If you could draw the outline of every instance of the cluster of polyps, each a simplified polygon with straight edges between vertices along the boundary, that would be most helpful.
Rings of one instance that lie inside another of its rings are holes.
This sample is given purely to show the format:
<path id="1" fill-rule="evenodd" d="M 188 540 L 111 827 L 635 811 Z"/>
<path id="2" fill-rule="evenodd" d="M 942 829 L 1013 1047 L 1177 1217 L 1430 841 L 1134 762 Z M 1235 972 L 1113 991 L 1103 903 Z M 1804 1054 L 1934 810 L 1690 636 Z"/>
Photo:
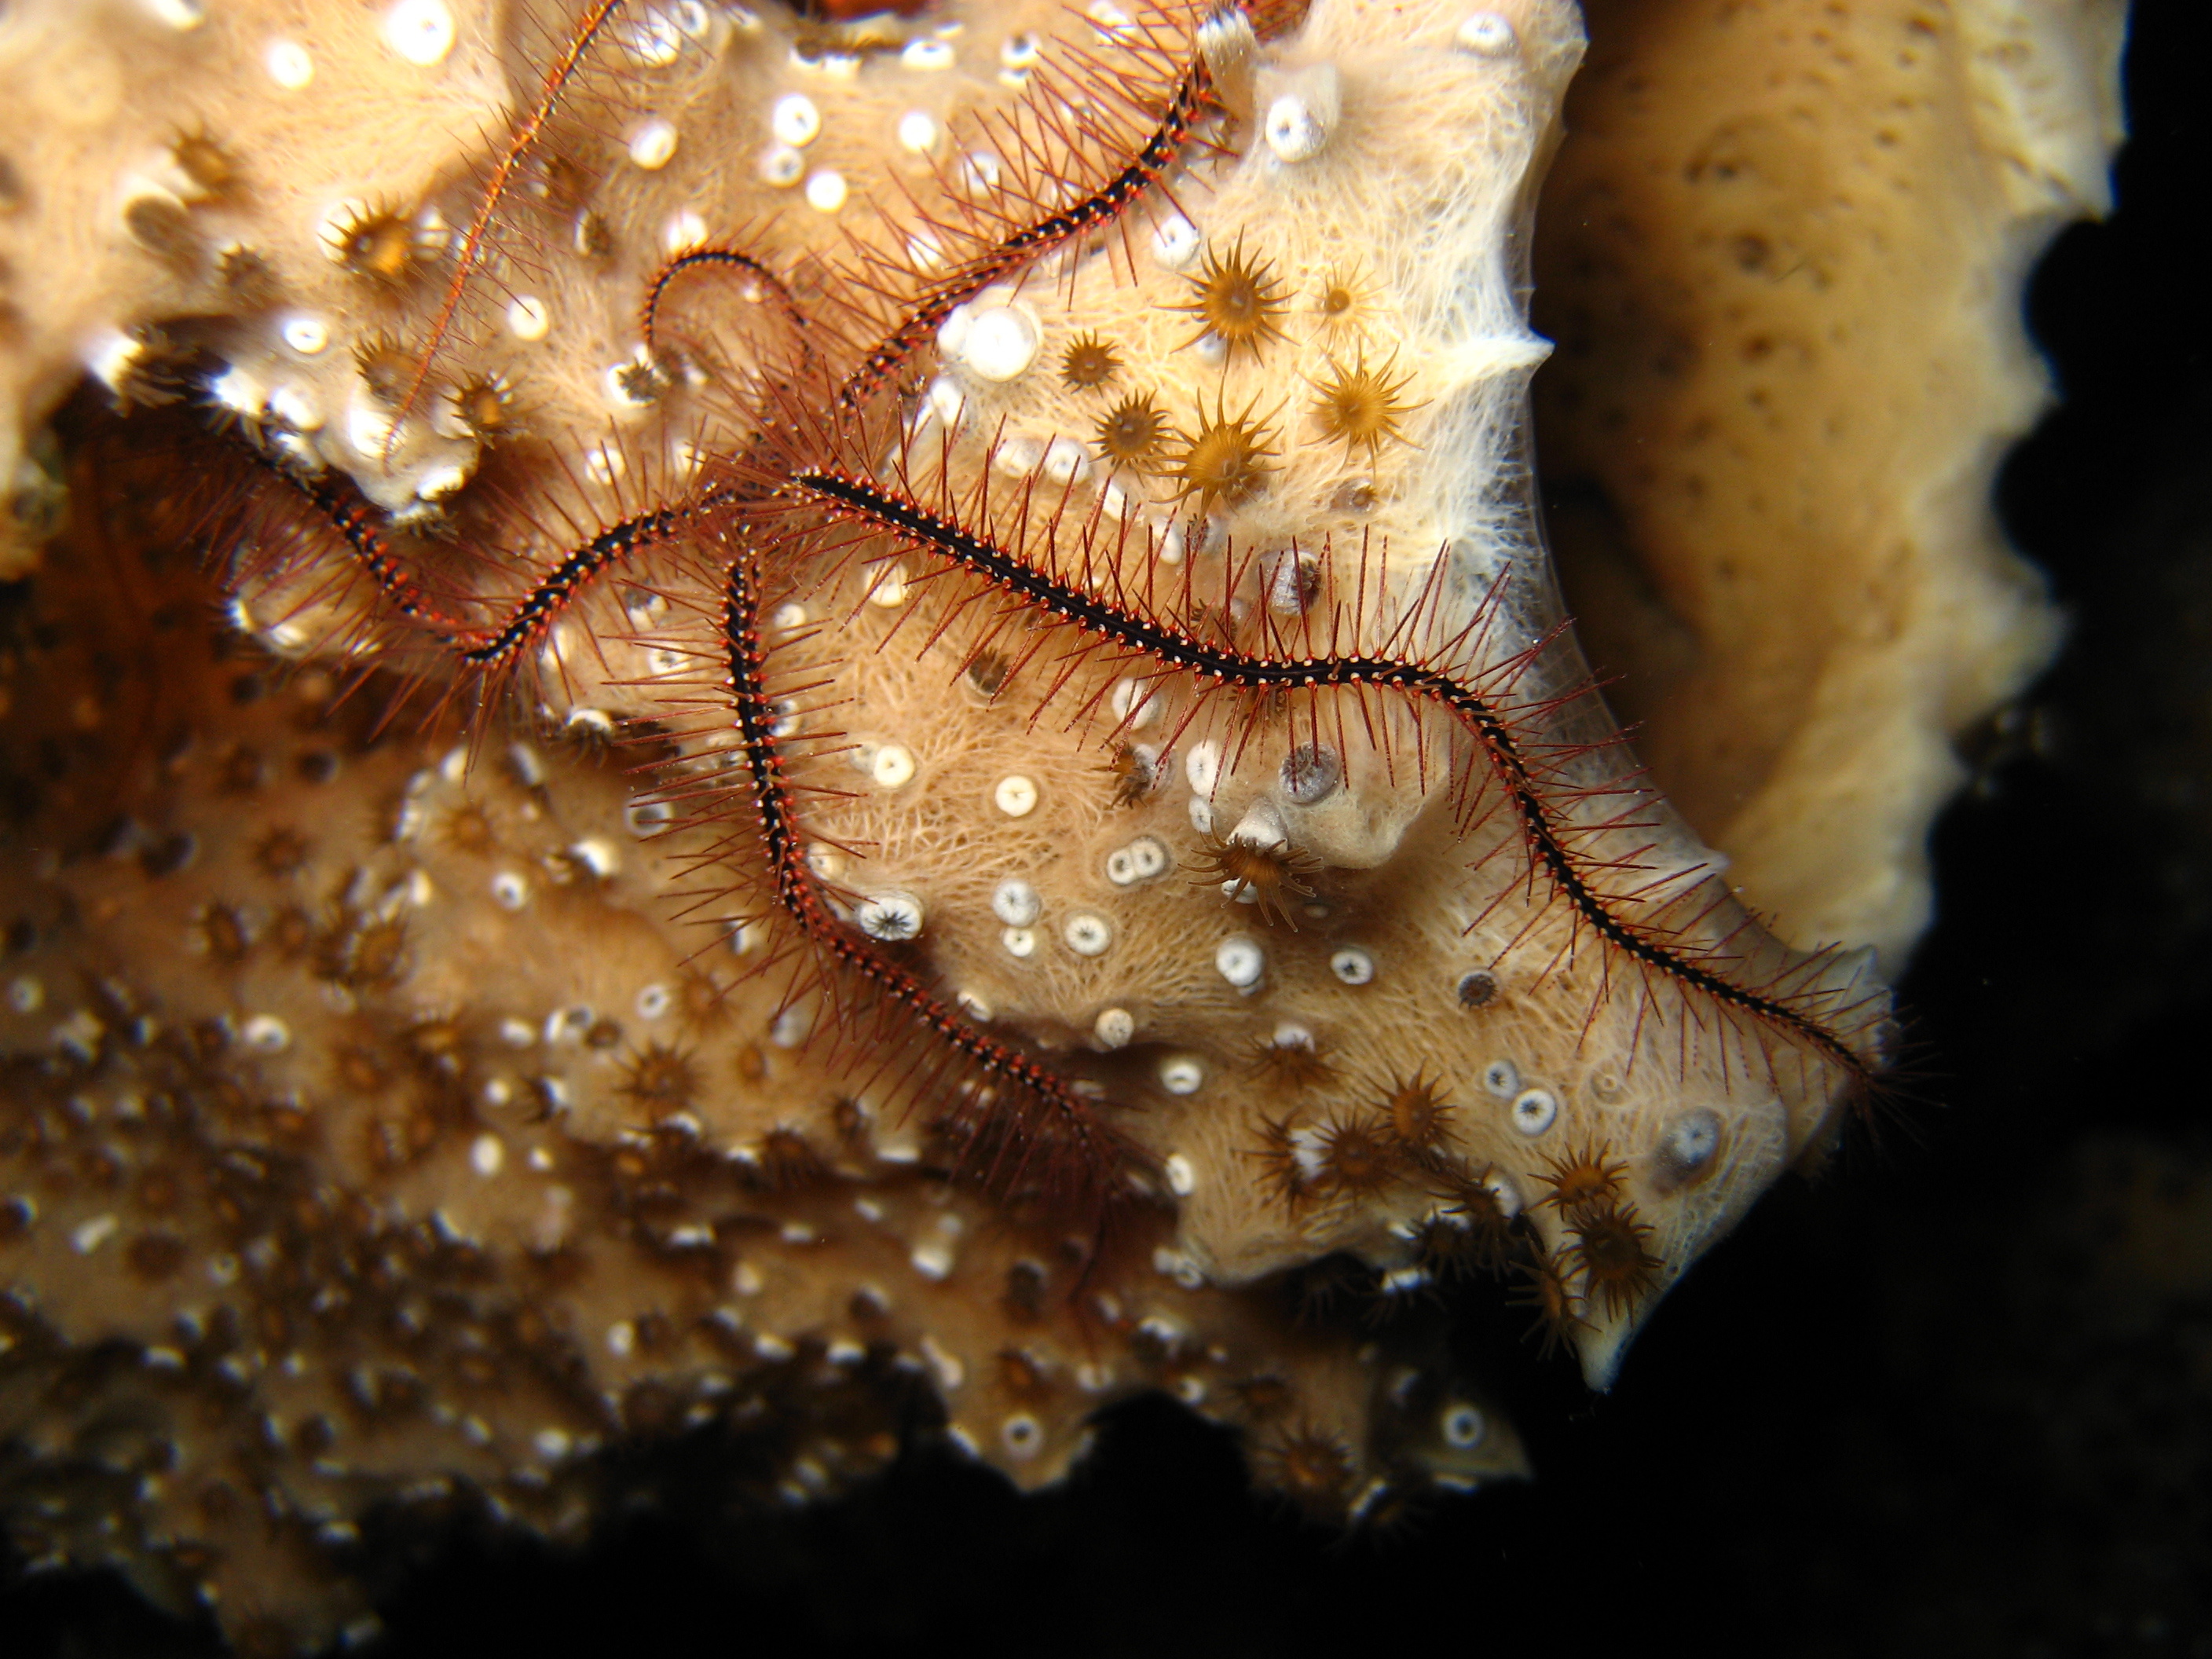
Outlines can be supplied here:
<path id="1" fill-rule="evenodd" d="M 827 149 L 854 103 L 941 72 L 942 41 L 793 68 L 819 84 L 732 109 L 703 74 L 678 88 L 651 75 L 735 49 L 738 24 L 676 8 L 665 33 L 603 6 L 566 33 L 532 122 L 561 106 L 563 78 L 626 63 L 621 163 L 587 178 L 527 122 L 481 209 L 352 208 L 332 224 L 333 264 L 428 335 L 396 369 L 380 349 L 356 363 L 380 411 L 342 457 L 252 383 L 210 380 L 210 396 L 295 465 L 358 476 L 373 501 L 290 474 L 273 487 L 298 510 L 283 555 L 241 562 L 239 615 L 311 654 L 406 649 L 418 665 L 441 635 L 541 671 L 532 693 L 565 731 L 646 715 L 672 752 L 658 798 L 562 835 L 507 830 L 529 855 L 457 871 L 419 847 L 482 851 L 443 763 L 409 781 L 395 850 L 336 882 L 336 913 L 200 894 L 212 954 L 266 944 L 271 958 L 375 1004 L 410 1033 L 404 1066 L 371 1048 L 340 1080 L 360 1101 L 407 1072 L 367 1141 L 381 1169 L 451 1152 L 483 1210 L 437 1213 L 457 1237 L 559 1251 L 580 1232 L 579 1189 L 556 1175 L 567 1138 L 609 1147 L 620 1212 L 711 1291 L 666 1306 L 566 1304 L 626 1382 L 668 1358 L 671 1325 L 741 1333 L 749 1364 L 889 1341 L 969 1403 L 1006 1321 L 1100 1317 L 1150 1360 L 1139 1378 L 1029 1341 L 967 1438 L 1029 1473 L 1113 1389 L 1152 1382 L 1251 1422 L 1285 1486 L 1315 1501 L 1355 1501 L 1375 1463 L 1351 1419 L 1436 1406 L 1418 1467 L 1483 1437 L 1435 1376 L 1411 1369 L 1386 1388 L 1355 1363 L 1331 1405 L 1218 1338 L 1254 1311 L 1234 1288 L 1344 1252 L 1389 1296 L 1435 1272 L 1517 1259 L 1593 1376 L 1697 1248 L 1831 1125 L 1841 1087 L 1862 1075 L 1877 1013 L 1853 963 L 1795 957 L 1761 936 L 1635 782 L 1556 632 L 1517 446 L 1533 363 L 1510 249 L 1578 42 L 1565 7 L 1316 9 L 1296 33 L 1264 46 L 1238 13 L 1057 24 L 1100 64 L 1136 69 L 1127 118 L 1084 114 L 1026 33 L 1000 73 L 1036 101 L 980 128 L 908 110 L 902 150 L 937 158 L 915 210 L 860 231 L 860 252 L 826 276 L 797 250 L 701 240 L 746 191 L 805 182 L 826 223 L 871 174 Z M 659 1024 L 687 1006 L 664 939 L 641 971 L 589 988 L 543 940 L 587 931 L 578 896 L 635 881 L 624 835 L 690 861 L 717 923 L 702 1024 L 727 1022 L 713 1045 Z M 471 461 L 533 395 L 540 445 L 583 387 L 618 417 L 665 410 L 669 427 L 551 452 L 515 445 L 498 491 L 462 475 L 393 506 L 410 423 L 473 411 Z M 973 1292 L 978 1217 L 1042 1234 L 955 1338 L 941 1297 L 924 1319 L 842 1258 L 810 1274 L 794 1265 L 853 1201 L 927 1285 Z M 570 234 L 539 289 L 512 293 L 489 334 L 458 326 L 416 267 L 459 279 L 464 300 L 532 180 Z M 307 1006 L 240 1006 L 256 1066 L 319 1066 L 337 1047 Z M 764 120 L 769 141 L 742 186 L 682 170 L 705 135 Z M 776 1243 L 742 1250 L 691 1187 L 741 1176 Z M 1072 1174 L 1032 1155 L 1034 1095 L 1100 1131 Z M 1115 1216 L 1050 1237 L 1053 1182 L 1078 1176 Z M 402 548 L 389 533 L 431 499 L 465 532 L 459 543 Z M 641 339 L 599 337 L 610 292 L 651 296 Z M 524 796 L 499 804 L 521 824 L 550 775 L 511 756 Z M 519 1058 L 465 1057 L 465 1008 Z M 548 1458 L 590 1436 L 556 1423 L 528 1442 Z M 88 1260 L 125 1224 L 71 1218 Z M 733 313 L 791 312 L 781 347 Z M 452 916 L 452 960 L 425 945 L 431 914 Z"/>
<path id="2" fill-rule="evenodd" d="M 916 314 L 935 318 L 936 371 L 889 422 L 802 422 L 811 448 L 787 475 L 817 520 L 785 504 L 769 545 L 840 630 L 791 642 L 779 672 L 836 699 L 838 743 L 902 744 L 918 763 L 895 787 L 837 791 L 836 762 L 790 749 L 812 834 L 867 853 L 841 880 L 918 896 L 932 964 L 963 1007 L 989 1010 L 991 1036 L 1060 1049 L 1175 1179 L 1177 1271 L 1238 1282 L 1343 1250 L 1385 1274 L 1412 1272 L 1473 1189 L 1497 1195 L 1597 1380 L 1658 1288 L 1788 1162 L 1825 1141 L 1840 1097 L 1867 1079 L 1881 1005 L 1863 957 L 1799 957 L 1765 938 L 1718 883 L 1717 865 L 1639 786 L 1558 625 L 1519 452 L 1522 391 L 1543 349 L 1521 317 L 1510 246 L 1574 43 L 1558 12 L 1378 14 L 1320 6 L 1294 36 L 1262 48 L 1232 14 L 1200 28 L 1194 52 L 1221 104 L 1267 119 L 1227 123 L 1088 242 L 1061 238 L 1030 265 L 979 258 L 964 297 L 906 273 Z M 1546 1212 L 1533 1186 L 1559 1146 L 1600 1146 L 1628 1161 L 1633 1202 Z M 1370 1133 L 1399 1079 L 1432 1077 L 1451 1107 L 1417 1140 Z M 1285 1088 L 1275 1032 L 1316 1062 Z M 1066 220 L 1088 209 L 1030 185 L 1027 194 Z M 917 729 L 964 685 L 957 723 Z M 902 275 L 888 262 L 873 276 L 895 308 Z"/>
<path id="3" fill-rule="evenodd" d="M 1054 1479 L 1085 1445 L 1090 1413 L 1133 1390 L 1160 1389 L 1245 1431 L 1268 1471 L 1296 1452 L 1295 1495 L 1322 1513 L 1521 1472 L 1518 1444 L 1419 1329 L 1296 1329 L 1276 1297 L 1214 1286 L 1178 1252 L 1165 1199 L 1198 1188 L 1190 1157 L 1159 1160 L 1160 1202 L 1122 1208 L 1109 1241 L 951 1177 L 949 1150 L 744 973 L 762 944 L 700 938 L 669 916 L 668 880 L 701 850 L 694 833 L 633 809 L 624 774 L 554 733 L 470 745 L 466 732 L 378 728 L 378 706 L 322 672 L 278 673 L 205 626 L 209 596 L 171 542 L 142 517 L 179 489 L 167 456 L 95 459 L 113 499 L 40 585 L 35 641 L 0 658 L 0 775 L 46 778 L 0 890 L 9 954 L 0 981 L 0 1420 L 17 1453 L 0 1488 L 9 1535 L 35 1559 L 115 1562 L 172 1606 L 203 1598 L 242 1637 L 317 1638 L 359 1609 L 342 1568 L 366 1509 L 475 1501 L 522 1523 L 568 1534 L 591 1514 L 601 1447 L 716 1420 L 757 1440 L 764 1498 L 804 1502 L 880 1468 L 921 1385 L 943 1402 L 947 1438 L 1028 1484 Z M 122 577 L 139 582 L 145 613 L 112 605 Z"/>

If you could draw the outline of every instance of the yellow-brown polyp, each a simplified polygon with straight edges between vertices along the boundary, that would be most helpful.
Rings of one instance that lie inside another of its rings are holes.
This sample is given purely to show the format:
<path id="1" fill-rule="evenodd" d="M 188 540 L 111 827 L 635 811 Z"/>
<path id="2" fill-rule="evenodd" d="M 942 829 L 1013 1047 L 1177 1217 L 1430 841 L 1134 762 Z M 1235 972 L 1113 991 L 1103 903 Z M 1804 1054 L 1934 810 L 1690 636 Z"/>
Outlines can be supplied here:
<path id="1" fill-rule="evenodd" d="M 118 3 L 18 5 L 0 23 L 0 88 L 47 111 L 0 155 L 8 418 L 33 431 L 83 368 L 131 405 L 182 395 L 213 408 L 74 420 L 73 522 L 25 591 L 0 664 L 8 959 L 0 973 L 0 1505 L 34 1557 L 120 1563 L 158 1598 L 210 1600 L 234 1633 L 312 1638 L 358 1610 L 339 1563 L 365 1510 L 473 1492 L 556 1534 L 586 1524 L 599 1447 L 712 1419 L 755 1426 L 790 1498 L 833 1490 L 881 1464 L 915 1394 L 938 1401 L 953 1440 L 1027 1484 L 1060 1474 L 1100 1404 L 1154 1388 L 1241 1429 L 1260 1477 L 1322 1514 L 1526 1472 L 1513 1431 L 1449 1364 L 1432 1314 L 1302 1313 L 1291 1279 L 1338 1269 L 1395 1307 L 1440 1277 L 1518 1268 L 1601 1387 L 1663 1289 L 1791 1162 L 1819 1155 L 1879 1053 L 1886 1005 L 1866 944 L 1901 951 L 1912 923 L 1895 905 L 1790 899 L 1787 944 L 1750 918 L 1692 831 L 1639 778 L 1565 633 L 1530 496 L 1523 234 L 1583 35 L 1565 0 L 1484 8 L 1325 0 L 1273 40 L 1232 11 L 1018 9 L 827 26 L 708 8 L 617 8 L 544 99 L 574 21 L 453 1 L 370 9 Z M 580 543 L 658 511 L 672 522 L 550 599 L 520 661 L 480 682 L 368 578 L 374 535 L 469 629 L 493 625 Z M 1832 896 L 1911 860 L 1933 790 L 1911 784 L 1843 855 L 1817 812 L 1768 812 L 1756 862 Z M 1017 258 L 988 244 L 1106 186 L 1188 78 L 1211 107 L 1085 234 Z M 975 1055 L 1018 1058 L 1107 1136 L 1090 1207 L 1024 1139 L 1021 1073 Z M 2023 659 L 1978 639 L 1960 646 L 1938 728 Z M 1577 189 L 1626 191 L 1665 138 L 1575 161 Z M 1909 729 L 1924 780 L 1931 720 L 1881 701 L 1869 729 Z M 873 380 L 860 362 L 910 313 L 931 321 Z M 705 247 L 752 261 L 689 267 L 639 316 L 666 260 Z M 1056 105 L 1087 61 L 1130 101 Z M 1808 501 L 1865 498 L 1865 480 L 1808 469 Z M 1676 720 L 1666 755 L 1731 741 Z M 1638 535 L 1685 522 L 1654 486 Z M 370 383 L 388 339 L 407 373 Z"/>

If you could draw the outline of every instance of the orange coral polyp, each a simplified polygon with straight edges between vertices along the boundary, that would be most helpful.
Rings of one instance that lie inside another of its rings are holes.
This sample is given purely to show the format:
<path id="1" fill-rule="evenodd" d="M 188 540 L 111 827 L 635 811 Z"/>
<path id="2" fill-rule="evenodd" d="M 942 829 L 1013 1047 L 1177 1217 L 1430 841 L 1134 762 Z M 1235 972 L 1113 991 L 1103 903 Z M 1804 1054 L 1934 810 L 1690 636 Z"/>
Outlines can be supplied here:
<path id="1" fill-rule="evenodd" d="M 332 226 L 332 239 L 338 264 L 353 274 L 391 290 L 403 288 L 423 273 L 429 258 L 422 230 L 415 220 L 393 207 L 369 207 L 349 214 Z"/>
<path id="2" fill-rule="evenodd" d="M 1061 358 L 1061 380 L 1072 390 L 1087 390 L 1103 386 L 1113 379 L 1123 366 L 1120 356 L 1110 343 L 1093 332 L 1079 336 L 1066 347 Z"/>
<path id="3" fill-rule="evenodd" d="M 1209 835 L 1202 840 L 1198 854 L 1206 879 L 1221 883 L 1230 902 L 1240 902 L 1248 893 L 1263 917 L 1286 927 L 1296 927 L 1295 901 L 1312 898 L 1313 890 L 1307 879 L 1322 867 L 1320 860 L 1285 842 L 1262 844 L 1235 837 L 1217 838 Z"/>
<path id="4" fill-rule="evenodd" d="M 1140 469 L 1155 460 L 1162 452 L 1171 430 L 1166 416 L 1156 407 L 1151 393 L 1131 393 L 1099 418 L 1094 429 L 1094 443 L 1103 458 L 1115 465 Z"/>
<path id="5" fill-rule="evenodd" d="M 1382 1103 L 1393 1133 L 1401 1146 L 1416 1153 L 1437 1149 L 1447 1137 L 1456 1109 L 1446 1100 L 1441 1083 L 1417 1074 L 1393 1078 L 1382 1094 Z"/>
<path id="6" fill-rule="evenodd" d="M 1401 1178 L 1403 1167 L 1389 1131 L 1383 1124 L 1363 1115 L 1355 1114 L 1332 1118 L 1313 1133 L 1311 1158 L 1317 1170 L 1312 1182 L 1316 1189 L 1350 1198 L 1377 1194 Z"/>
<path id="7" fill-rule="evenodd" d="M 1545 1160 L 1545 1169 L 1536 1177 L 1553 1189 L 1539 1202 L 1570 1217 L 1610 1204 L 1620 1194 L 1626 1164 L 1610 1161 L 1610 1147 L 1600 1139 Z"/>
<path id="8" fill-rule="evenodd" d="M 1178 499 L 1194 500 L 1201 515 L 1221 507 L 1240 507 L 1259 494 L 1278 468 L 1271 464 L 1279 453 L 1273 446 L 1275 435 L 1256 415 L 1256 398 L 1236 416 L 1228 416 L 1225 405 L 1218 402 L 1210 418 L 1200 404 L 1192 431 L 1182 437 L 1182 448 L 1168 455 L 1163 471 L 1176 484 Z"/>
<path id="9" fill-rule="evenodd" d="M 1370 368 L 1363 356 L 1350 370 L 1331 362 L 1332 376 L 1317 386 L 1311 412 L 1316 424 L 1326 440 L 1344 442 L 1347 459 L 1357 447 L 1366 447 L 1371 463 L 1385 443 L 1407 441 L 1399 427 L 1401 419 L 1420 405 L 1400 401 L 1400 395 L 1414 378 L 1411 371 L 1393 380 L 1390 371 L 1395 362 L 1387 362 L 1380 368 Z"/>
<path id="10" fill-rule="evenodd" d="M 1231 359 L 1240 354 L 1257 361 L 1265 344 L 1285 338 L 1280 323 L 1288 308 L 1289 294 L 1281 288 L 1270 261 L 1248 254 L 1242 235 L 1235 246 L 1224 253 L 1209 247 L 1202 257 L 1200 270 L 1189 277 L 1191 297 L 1177 308 L 1191 315 L 1201 325 L 1192 343 L 1210 335 L 1221 341 Z"/>
<path id="11" fill-rule="evenodd" d="M 1609 1315 L 1617 1315 L 1632 1308 L 1655 1287 L 1664 1263 L 1648 1249 L 1656 1231 L 1639 1218 L 1635 1205 L 1607 1203 L 1583 1208 L 1571 1220 L 1573 1241 L 1566 1258 L 1582 1275 L 1589 1299 L 1602 1302 Z"/>

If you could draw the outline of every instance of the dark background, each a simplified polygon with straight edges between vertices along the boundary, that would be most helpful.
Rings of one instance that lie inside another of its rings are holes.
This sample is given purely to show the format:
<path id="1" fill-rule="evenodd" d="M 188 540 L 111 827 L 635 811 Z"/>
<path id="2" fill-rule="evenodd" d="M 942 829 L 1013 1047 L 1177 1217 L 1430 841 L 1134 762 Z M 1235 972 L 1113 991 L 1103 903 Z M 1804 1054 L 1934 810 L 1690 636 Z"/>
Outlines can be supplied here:
<path id="1" fill-rule="evenodd" d="M 993 1475 L 926 1451 L 841 1504 L 774 1517 L 735 1511 L 712 1460 L 686 1448 L 639 1474 L 657 1500 L 612 1518 L 582 1558 L 467 1530 L 387 1554 L 385 1655 L 861 1652 L 930 1640 L 972 1654 L 1376 1654 L 1419 1644 L 1582 1654 L 1674 1646 L 1763 1656 L 2212 1655 L 2212 124 L 2203 0 L 2144 0 L 2126 60 L 2131 138 L 2118 162 L 2118 213 L 2063 235 L 2034 279 L 2029 315 L 2064 399 L 2006 465 L 1999 502 L 2009 533 L 2045 570 L 2074 623 L 2065 657 L 2015 712 L 1974 738 L 1978 781 L 1936 833 L 1940 920 L 1901 990 L 1924 1051 L 1929 1102 L 1817 1186 L 1787 1183 L 1668 1298 L 1610 1397 L 1589 1397 L 1565 1364 L 1540 1364 L 1493 1311 L 1477 1310 L 1473 1340 L 1506 1355 L 1498 1389 L 1530 1443 L 1539 1480 L 1446 1503 L 1376 1534 L 1344 1538 L 1251 1497 L 1229 1439 L 1158 1402 L 1110 1413 L 1099 1452 L 1063 1491 L 1023 1501 Z M 0 1650 L 11 1658 L 216 1653 L 212 1631 L 167 1623 L 106 1575 L 27 1578 L 0 1553 Z"/>

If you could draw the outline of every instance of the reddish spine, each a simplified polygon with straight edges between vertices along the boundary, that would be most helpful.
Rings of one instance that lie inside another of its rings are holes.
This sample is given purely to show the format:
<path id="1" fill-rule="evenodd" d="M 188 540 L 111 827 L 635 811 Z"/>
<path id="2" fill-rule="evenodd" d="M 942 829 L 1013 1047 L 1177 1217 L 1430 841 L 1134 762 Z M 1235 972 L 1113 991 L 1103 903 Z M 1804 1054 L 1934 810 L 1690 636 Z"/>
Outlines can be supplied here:
<path id="1" fill-rule="evenodd" d="M 297 492 L 343 539 L 360 568 L 392 606 L 472 669 L 491 672 L 508 666 L 543 634 L 562 607 L 599 574 L 649 547 L 671 543 L 697 526 L 702 520 L 741 500 L 743 492 L 732 484 L 711 485 L 693 500 L 640 513 L 606 526 L 564 556 L 495 627 L 473 627 L 428 602 L 406 562 L 384 539 L 380 514 L 365 501 L 325 477 L 300 474 L 248 444 L 246 452 Z"/>

